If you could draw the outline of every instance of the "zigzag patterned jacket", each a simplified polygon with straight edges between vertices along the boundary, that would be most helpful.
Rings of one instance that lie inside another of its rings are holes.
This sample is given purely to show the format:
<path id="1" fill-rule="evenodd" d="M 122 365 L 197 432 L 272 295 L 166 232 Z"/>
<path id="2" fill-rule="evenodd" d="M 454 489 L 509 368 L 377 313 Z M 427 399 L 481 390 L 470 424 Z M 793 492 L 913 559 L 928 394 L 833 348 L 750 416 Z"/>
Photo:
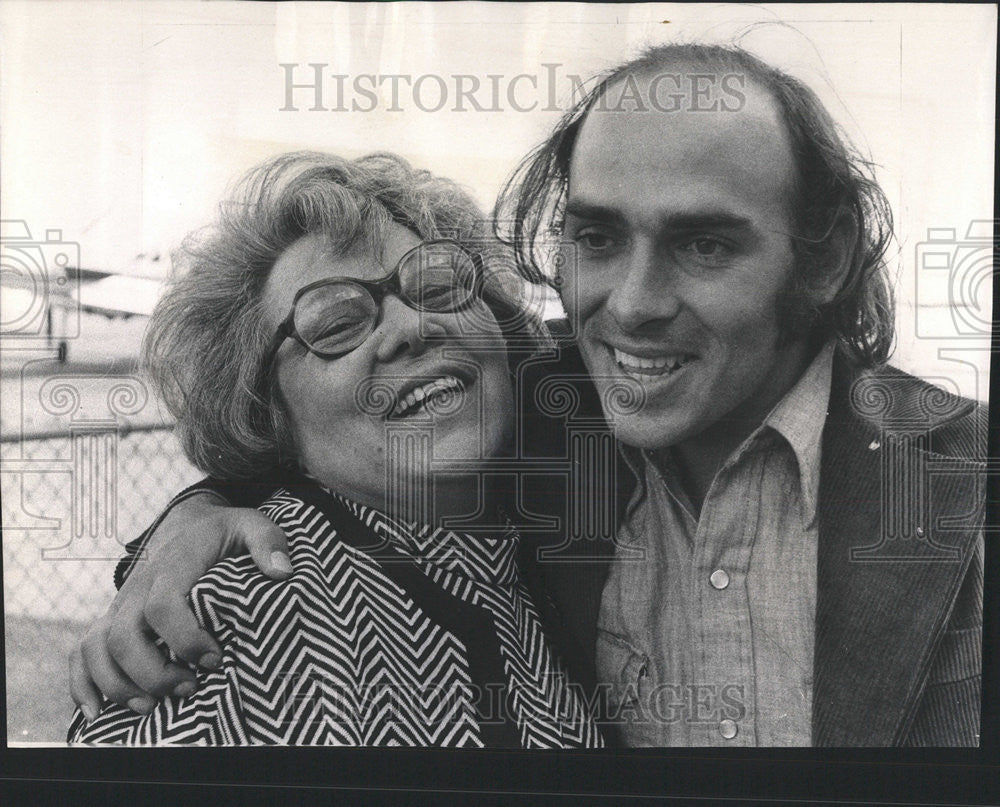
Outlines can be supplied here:
<path id="1" fill-rule="evenodd" d="M 101 744 L 293 745 L 503 747 L 598 747 L 604 743 L 573 686 L 569 684 L 549 644 L 515 562 L 520 537 L 513 531 L 500 538 L 475 538 L 439 529 L 410 530 L 375 511 L 306 483 L 275 492 L 260 508 L 288 534 L 294 573 L 288 581 L 277 582 L 262 576 L 248 556 L 224 560 L 208 572 L 190 592 L 197 619 L 216 636 L 225 652 L 218 671 L 199 671 L 199 689 L 187 698 L 168 697 L 146 716 L 109 702 L 89 726 L 78 710 L 69 730 L 69 742 Z"/>

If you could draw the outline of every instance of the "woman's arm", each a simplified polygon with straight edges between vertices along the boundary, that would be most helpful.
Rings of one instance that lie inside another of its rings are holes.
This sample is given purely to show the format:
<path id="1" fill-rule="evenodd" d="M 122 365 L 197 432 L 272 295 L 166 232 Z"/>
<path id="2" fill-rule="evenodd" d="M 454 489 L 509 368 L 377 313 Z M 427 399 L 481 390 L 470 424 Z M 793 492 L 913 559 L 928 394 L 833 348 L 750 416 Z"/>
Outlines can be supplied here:
<path id="1" fill-rule="evenodd" d="M 151 712 L 159 698 L 169 693 L 189 694 L 199 687 L 196 676 L 183 666 L 170 662 L 155 644 L 157 635 L 182 659 L 210 670 L 218 663 L 220 649 L 214 638 L 199 625 L 185 597 L 194 584 L 209 568 L 223 558 L 248 552 L 262 572 L 275 579 L 284 579 L 290 572 L 285 535 L 274 523 L 255 509 L 230 507 L 217 493 L 188 491 L 180 495 L 157 521 L 132 545 L 134 556 L 123 561 L 121 588 L 105 614 L 93 623 L 70 657 L 70 695 L 89 719 L 96 715 L 104 697 L 142 713 Z"/>

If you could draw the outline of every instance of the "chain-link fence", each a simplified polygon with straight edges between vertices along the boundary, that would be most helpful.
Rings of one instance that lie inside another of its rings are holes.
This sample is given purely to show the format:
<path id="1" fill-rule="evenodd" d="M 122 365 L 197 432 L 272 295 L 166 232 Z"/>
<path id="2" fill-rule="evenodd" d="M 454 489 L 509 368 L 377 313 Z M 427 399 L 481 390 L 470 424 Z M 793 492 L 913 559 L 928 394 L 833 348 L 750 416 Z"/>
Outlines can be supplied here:
<path id="1" fill-rule="evenodd" d="M 0 475 L 3 485 L 3 569 L 5 614 L 59 619 L 89 620 L 103 611 L 113 591 L 111 571 L 125 544 L 140 533 L 178 490 L 199 478 L 200 473 L 187 462 L 169 428 L 157 427 L 124 431 L 83 425 L 63 434 L 29 438 L 0 444 Z"/>
<path id="2" fill-rule="evenodd" d="M 2 496 L 2 540 L 6 657 L 8 742 L 61 743 L 74 705 L 69 698 L 67 662 L 71 647 L 79 640 L 90 621 L 105 611 L 114 593 L 112 572 L 125 544 L 141 532 L 177 491 L 202 476 L 188 463 L 168 426 L 129 427 L 113 421 L 71 421 L 66 428 L 26 435 L 7 433 L 0 440 L 0 492 Z"/>

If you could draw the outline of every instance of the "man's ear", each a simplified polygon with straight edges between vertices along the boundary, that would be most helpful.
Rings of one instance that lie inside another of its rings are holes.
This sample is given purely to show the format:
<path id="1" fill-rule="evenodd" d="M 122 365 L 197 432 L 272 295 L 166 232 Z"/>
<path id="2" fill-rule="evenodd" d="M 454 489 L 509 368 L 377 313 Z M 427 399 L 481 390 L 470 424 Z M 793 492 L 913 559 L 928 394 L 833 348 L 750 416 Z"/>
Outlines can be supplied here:
<path id="1" fill-rule="evenodd" d="M 850 270 L 854 262 L 857 246 L 858 224 L 853 214 L 845 212 L 840 215 L 827 237 L 827 248 L 822 272 L 817 273 L 810 290 L 813 304 L 818 308 L 829 304 L 844 288 L 849 281 Z"/>

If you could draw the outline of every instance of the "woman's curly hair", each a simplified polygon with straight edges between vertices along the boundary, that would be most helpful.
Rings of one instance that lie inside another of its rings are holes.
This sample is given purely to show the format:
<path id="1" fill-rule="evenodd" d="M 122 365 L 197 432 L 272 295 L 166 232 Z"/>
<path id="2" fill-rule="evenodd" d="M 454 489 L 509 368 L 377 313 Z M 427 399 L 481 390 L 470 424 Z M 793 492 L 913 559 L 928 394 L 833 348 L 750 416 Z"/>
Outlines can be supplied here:
<path id="1" fill-rule="evenodd" d="M 263 356 L 272 337 L 262 306 L 262 291 L 277 257 L 302 236 L 321 232 L 336 255 L 361 247 L 380 257 L 385 234 L 392 223 L 402 223 L 424 239 L 451 237 L 482 257 L 487 279 L 483 296 L 497 317 L 509 345 L 544 345 L 545 329 L 518 299 L 523 280 L 515 273 L 509 253 L 492 235 L 490 224 L 470 196 L 455 183 L 414 168 L 396 154 L 378 153 L 352 160 L 317 152 L 295 152 L 272 158 L 250 171 L 221 205 L 217 223 L 189 235 L 174 255 L 174 278 L 155 310 L 143 342 L 143 360 L 177 423 L 177 431 L 186 455 L 198 468 L 219 479 L 258 478 L 292 461 L 293 444 L 288 417 Z"/>

